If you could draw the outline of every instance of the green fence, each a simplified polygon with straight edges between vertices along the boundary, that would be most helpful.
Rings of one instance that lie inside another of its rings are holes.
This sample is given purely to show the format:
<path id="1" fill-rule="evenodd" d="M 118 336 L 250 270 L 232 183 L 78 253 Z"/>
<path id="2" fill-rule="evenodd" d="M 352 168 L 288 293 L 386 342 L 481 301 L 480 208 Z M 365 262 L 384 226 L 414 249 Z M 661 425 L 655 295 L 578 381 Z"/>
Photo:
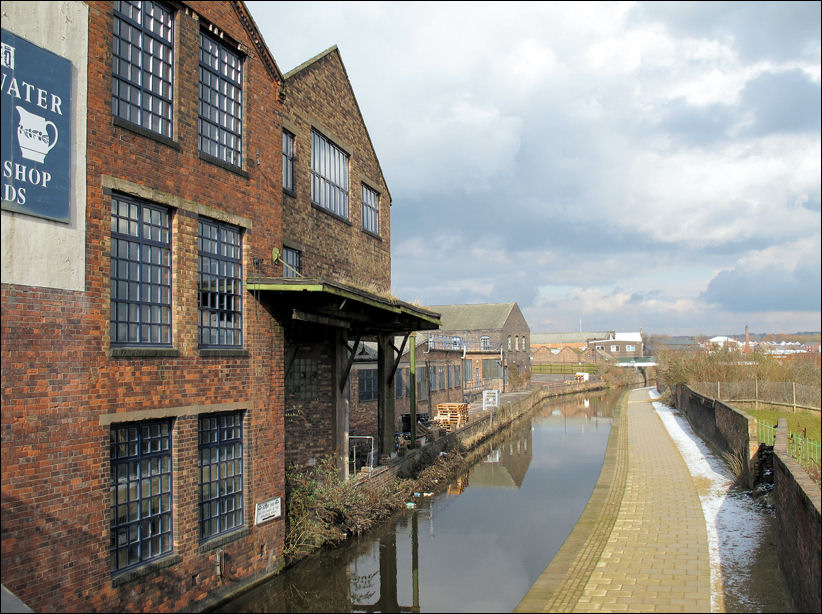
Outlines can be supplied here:
<path id="1" fill-rule="evenodd" d="M 805 465 L 811 463 L 820 464 L 822 446 L 819 441 L 807 438 L 801 433 L 788 433 L 788 453 L 801 464 Z M 758 430 L 758 438 L 761 443 L 769 446 L 773 446 L 775 441 L 776 426 L 771 425 L 762 420 L 757 420 Z"/>
<path id="2" fill-rule="evenodd" d="M 574 374 L 578 372 L 585 372 L 590 374 L 594 374 L 598 373 L 598 366 L 593 363 L 585 363 L 581 364 L 573 363 L 548 363 L 544 364 L 535 364 L 531 366 L 532 373 L 543 374 Z"/>
<path id="3" fill-rule="evenodd" d="M 757 420 L 758 430 L 758 438 L 761 443 L 769 446 L 773 446 L 775 441 L 776 426 L 768 424 L 761 419 Z"/>
<path id="4" fill-rule="evenodd" d="M 790 433 L 788 440 L 788 453 L 801 464 L 805 465 L 811 463 L 820 464 L 820 442 L 808 438 L 799 433 Z"/>

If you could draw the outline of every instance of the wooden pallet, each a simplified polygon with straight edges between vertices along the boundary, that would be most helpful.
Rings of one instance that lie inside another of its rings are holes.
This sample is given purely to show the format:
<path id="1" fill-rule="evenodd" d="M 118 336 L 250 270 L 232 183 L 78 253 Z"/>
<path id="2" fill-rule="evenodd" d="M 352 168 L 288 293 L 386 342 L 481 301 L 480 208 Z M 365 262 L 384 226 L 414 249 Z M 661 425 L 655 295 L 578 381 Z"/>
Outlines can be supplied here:
<path id="1" fill-rule="evenodd" d="M 465 403 L 441 403 L 437 405 L 437 414 L 434 420 L 439 423 L 440 427 L 447 432 L 451 432 L 459 428 L 468 422 L 469 418 L 468 413 L 469 404 Z"/>

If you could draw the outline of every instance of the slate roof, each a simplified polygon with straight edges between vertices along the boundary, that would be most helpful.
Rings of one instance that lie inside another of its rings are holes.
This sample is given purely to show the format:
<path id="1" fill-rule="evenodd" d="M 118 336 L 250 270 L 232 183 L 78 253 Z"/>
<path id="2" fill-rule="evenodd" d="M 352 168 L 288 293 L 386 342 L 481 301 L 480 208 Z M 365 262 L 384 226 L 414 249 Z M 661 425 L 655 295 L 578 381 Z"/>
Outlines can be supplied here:
<path id="1" fill-rule="evenodd" d="M 584 343 L 591 339 L 609 338 L 613 333 L 613 331 L 584 331 L 580 332 L 534 333 L 531 336 L 531 345 L 563 343 Z"/>
<path id="2" fill-rule="evenodd" d="M 441 314 L 440 323 L 440 331 L 473 330 L 502 329 L 516 303 L 509 302 L 507 303 L 469 304 L 457 305 L 446 305 L 428 306 L 427 309 Z"/>

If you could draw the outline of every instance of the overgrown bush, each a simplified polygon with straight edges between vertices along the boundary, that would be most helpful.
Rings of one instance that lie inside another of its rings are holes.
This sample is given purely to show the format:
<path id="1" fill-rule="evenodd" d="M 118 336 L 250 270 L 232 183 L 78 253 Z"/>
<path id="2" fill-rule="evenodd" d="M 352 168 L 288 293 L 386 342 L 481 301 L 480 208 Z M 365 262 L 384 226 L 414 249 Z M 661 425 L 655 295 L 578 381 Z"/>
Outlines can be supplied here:
<path id="1" fill-rule="evenodd" d="M 432 491 L 439 484 L 443 485 L 463 468 L 466 460 L 461 449 L 455 449 L 442 456 L 423 459 L 424 469 L 411 479 L 396 479 L 381 487 L 352 480 L 344 481 L 340 478 L 333 455 L 325 457 L 313 467 L 306 469 L 289 469 L 286 473 L 287 527 L 283 554 L 292 562 L 324 547 L 338 545 L 349 537 L 367 531 L 377 523 L 405 506 L 405 502 L 411 499 L 415 491 Z"/>
<path id="2" fill-rule="evenodd" d="M 791 382 L 811 386 L 820 386 L 820 361 L 818 355 L 779 357 L 761 352 L 743 354 L 737 349 L 727 348 L 713 352 L 689 352 L 663 351 L 657 356 L 658 370 L 658 377 L 668 386 L 701 382 L 737 382 L 752 381 Z"/>

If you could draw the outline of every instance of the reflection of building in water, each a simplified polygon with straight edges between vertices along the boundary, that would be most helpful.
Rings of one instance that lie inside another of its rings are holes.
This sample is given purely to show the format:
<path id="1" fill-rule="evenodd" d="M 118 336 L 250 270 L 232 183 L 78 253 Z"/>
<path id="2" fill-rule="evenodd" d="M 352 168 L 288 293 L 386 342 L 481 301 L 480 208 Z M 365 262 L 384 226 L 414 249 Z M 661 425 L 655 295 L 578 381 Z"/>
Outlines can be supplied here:
<path id="1" fill-rule="evenodd" d="M 515 431 L 512 437 L 506 440 L 489 454 L 485 461 L 475 466 L 470 472 L 471 487 L 515 489 L 519 489 L 528 470 L 532 456 L 532 433 L 529 422 L 526 427 Z"/>
<path id="2" fill-rule="evenodd" d="M 466 474 L 459 477 L 448 485 L 447 490 L 447 495 L 458 495 L 464 492 L 469 484 L 469 474 Z"/>

